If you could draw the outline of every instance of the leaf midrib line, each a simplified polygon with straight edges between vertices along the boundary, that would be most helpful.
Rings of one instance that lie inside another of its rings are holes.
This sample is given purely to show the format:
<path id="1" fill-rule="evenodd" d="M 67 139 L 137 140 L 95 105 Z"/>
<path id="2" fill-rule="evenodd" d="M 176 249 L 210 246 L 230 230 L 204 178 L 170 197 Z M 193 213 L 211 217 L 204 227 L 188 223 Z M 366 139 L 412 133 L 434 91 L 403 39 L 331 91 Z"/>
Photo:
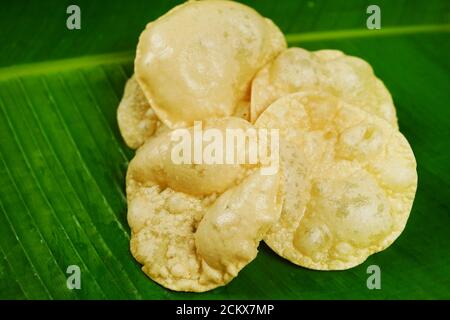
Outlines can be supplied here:
<path id="1" fill-rule="evenodd" d="M 3 67 L 0 68 L 0 81 L 6 80 L 12 78 L 35 75 L 53 73 L 64 71 L 101 65 L 127 63 L 131 62 L 135 56 L 133 51 L 90 55 L 78 57 L 21 64 Z M 295 44 L 319 41 L 358 38 L 369 38 L 386 36 L 405 35 L 428 33 L 450 33 L 450 24 L 440 24 L 436 25 L 414 25 L 383 28 L 379 30 L 355 29 L 301 33 L 286 34 L 285 37 L 289 44 Z"/>

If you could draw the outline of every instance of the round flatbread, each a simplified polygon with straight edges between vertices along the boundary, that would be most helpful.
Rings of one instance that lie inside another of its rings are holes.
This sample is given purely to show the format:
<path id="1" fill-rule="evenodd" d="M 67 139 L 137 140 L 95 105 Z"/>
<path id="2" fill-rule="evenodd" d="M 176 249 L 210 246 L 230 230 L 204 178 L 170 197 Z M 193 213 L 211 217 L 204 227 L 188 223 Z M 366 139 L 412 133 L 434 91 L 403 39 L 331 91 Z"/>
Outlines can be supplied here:
<path id="1" fill-rule="evenodd" d="M 384 119 L 396 128 L 398 128 L 396 113 L 392 98 L 382 81 L 375 76 L 372 68 L 367 62 L 359 58 L 346 55 L 340 51 L 334 50 L 321 50 L 312 52 L 299 48 L 288 48 L 259 72 L 252 83 L 251 106 L 251 121 L 254 122 L 261 113 L 273 102 L 280 97 L 292 93 L 313 90 L 326 90 L 345 102 L 361 108 Z"/>
<path id="2" fill-rule="evenodd" d="M 413 153 L 405 137 L 386 121 L 360 108 L 347 105 L 333 95 L 322 91 L 290 94 L 279 99 L 263 112 L 256 122 L 258 128 L 278 128 L 280 132 L 280 159 L 285 178 L 285 195 L 281 216 L 264 238 L 265 242 L 278 254 L 294 263 L 311 269 L 328 270 L 337 270 L 351 268 L 363 262 L 369 255 L 387 248 L 400 234 L 404 228 L 412 206 L 417 184 L 416 163 Z"/>
<path id="3" fill-rule="evenodd" d="M 263 236 L 280 215 L 282 198 L 280 173 L 272 175 L 262 175 L 258 164 L 251 165 L 241 164 L 174 164 L 172 152 L 174 146 L 172 129 L 150 138 L 137 152 L 135 157 L 130 163 L 127 176 L 128 221 L 132 231 L 131 251 L 136 260 L 143 265 L 142 270 L 155 281 L 172 290 L 201 292 L 224 285 L 233 279 L 243 267 L 252 261 L 257 255 L 257 248 Z M 224 118 L 216 120 L 208 121 L 204 128 L 213 128 L 223 132 L 230 128 L 240 128 L 244 130 L 252 127 L 247 121 L 237 118 Z"/>
<path id="4" fill-rule="evenodd" d="M 233 115 L 243 101 L 249 101 L 251 80 L 259 69 L 287 47 L 284 36 L 271 20 L 264 18 L 247 6 L 232 1 L 210 0 L 208 1 L 189 1 L 176 7 L 155 21 L 148 24 L 140 36 L 135 59 L 135 74 L 144 93 L 158 117 L 164 124 L 171 128 L 191 126 L 194 121 Z"/>

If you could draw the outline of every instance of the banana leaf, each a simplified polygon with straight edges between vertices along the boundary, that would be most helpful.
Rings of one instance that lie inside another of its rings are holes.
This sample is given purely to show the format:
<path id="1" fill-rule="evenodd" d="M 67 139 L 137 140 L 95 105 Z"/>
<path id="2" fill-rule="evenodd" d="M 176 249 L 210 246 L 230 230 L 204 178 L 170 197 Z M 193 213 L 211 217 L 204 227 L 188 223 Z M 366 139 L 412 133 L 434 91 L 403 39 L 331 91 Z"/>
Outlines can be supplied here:
<path id="1" fill-rule="evenodd" d="M 376 1 L 381 10 L 381 30 L 368 30 L 366 26 L 368 0 L 323 1 L 315 0 L 253 0 L 243 1 L 277 23 L 286 35 L 289 45 L 314 50 L 327 48 L 340 50 L 367 60 L 392 93 L 398 112 L 400 129 L 410 142 L 417 158 L 419 181 L 416 199 L 405 231 L 390 248 L 372 256 L 362 265 L 346 271 L 320 272 L 299 267 L 279 257 L 262 243 L 257 257 L 228 285 L 203 294 L 171 292 L 147 278 L 129 252 L 130 231 L 126 220 L 125 175 L 128 163 L 134 152 L 126 147 L 118 131 L 115 112 L 127 78 L 132 74 L 134 52 L 139 35 L 147 23 L 176 5 L 178 1 L 120 0 L 100 1 L 78 0 L 81 11 L 81 30 L 70 30 L 66 27 L 67 9 L 72 1 L 2 1 L 0 16 L 0 299 L 450 299 L 450 2 L 445 0 L 412 1 L 400 0 Z M 81 274 L 81 289 L 68 289 L 67 283 L 69 265 L 79 265 Z M 377 264 L 381 271 L 381 290 L 368 290 L 368 268 Z"/>

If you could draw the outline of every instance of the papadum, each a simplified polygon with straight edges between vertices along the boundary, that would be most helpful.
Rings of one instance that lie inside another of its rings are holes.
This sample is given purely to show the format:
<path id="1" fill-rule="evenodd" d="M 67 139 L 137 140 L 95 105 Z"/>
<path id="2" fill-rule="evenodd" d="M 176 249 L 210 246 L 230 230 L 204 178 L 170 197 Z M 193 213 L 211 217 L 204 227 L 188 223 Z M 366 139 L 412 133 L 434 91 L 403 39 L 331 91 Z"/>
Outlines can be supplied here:
<path id="1" fill-rule="evenodd" d="M 280 159 L 285 178 L 283 209 L 280 218 L 263 239 L 276 253 L 298 265 L 313 269 L 326 270 L 337 270 L 350 268 L 363 262 L 369 255 L 387 248 L 400 234 L 404 228 L 412 206 L 417 184 L 416 162 L 412 151 L 405 137 L 386 121 L 366 111 L 360 106 L 351 106 L 326 91 L 312 91 L 287 95 L 270 105 L 255 122 L 258 128 L 278 128 L 280 132 Z"/>
<path id="2" fill-rule="evenodd" d="M 128 221 L 132 231 L 131 251 L 136 260 L 143 265 L 142 269 L 152 279 L 162 285 L 173 290 L 202 292 L 224 285 L 236 277 L 239 271 L 256 257 L 258 244 L 271 225 L 278 219 L 281 211 L 282 193 L 282 181 L 280 172 L 273 175 L 261 175 L 260 164 L 174 164 L 171 156 L 174 145 L 172 138 L 173 130 L 169 130 L 151 138 L 137 151 L 136 155 L 130 163 L 127 175 Z M 247 129 L 252 127 L 251 123 L 238 118 L 230 117 L 221 119 L 207 121 L 204 127 L 217 129 L 223 132 L 228 128 L 238 128 Z"/>

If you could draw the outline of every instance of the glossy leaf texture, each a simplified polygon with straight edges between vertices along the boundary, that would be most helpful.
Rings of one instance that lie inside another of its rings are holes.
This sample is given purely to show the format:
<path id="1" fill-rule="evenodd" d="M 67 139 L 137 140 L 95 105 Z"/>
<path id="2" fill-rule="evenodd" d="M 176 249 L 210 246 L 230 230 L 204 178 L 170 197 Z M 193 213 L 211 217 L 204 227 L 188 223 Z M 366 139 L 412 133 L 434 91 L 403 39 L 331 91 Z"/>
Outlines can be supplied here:
<path id="1" fill-rule="evenodd" d="M 377 1 L 381 9 L 382 30 L 366 30 L 368 1 L 356 0 L 339 1 L 257 0 L 245 2 L 276 22 L 286 35 L 290 45 L 313 50 L 331 48 L 366 59 L 391 91 L 398 110 L 400 128 L 411 144 L 418 162 L 419 185 L 411 217 L 403 234 L 389 249 L 372 256 L 363 264 L 347 271 L 323 272 L 308 270 L 285 261 L 262 244 L 257 258 L 228 285 L 203 294 L 171 292 L 148 279 L 129 253 L 129 230 L 126 219 L 126 203 L 124 181 L 127 165 L 134 152 L 126 147 L 120 136 L 116 120 L 116 110 L 126 80 L 132 73 L 134 51 L 139 34 L 146 24 L 176 5 L 176 1 L 150 1 L 146 0 L 76 1 L 81 9 L 81 30 L 68 30 L 66 9 L 70 1 L 5 1 L 0 7 L 0 299 L 259 299 L 383 299 L 450 298 L 450 107 L 450 4 L 447 0 L 411 1 Z M 66 285 L 68 265 L 79 265 L 81 272 L 81 290 L 69 290 Z M 378 265 L 381 270 L 382 290 L 369 290 L 366 285 L 369 265 Z"/>

